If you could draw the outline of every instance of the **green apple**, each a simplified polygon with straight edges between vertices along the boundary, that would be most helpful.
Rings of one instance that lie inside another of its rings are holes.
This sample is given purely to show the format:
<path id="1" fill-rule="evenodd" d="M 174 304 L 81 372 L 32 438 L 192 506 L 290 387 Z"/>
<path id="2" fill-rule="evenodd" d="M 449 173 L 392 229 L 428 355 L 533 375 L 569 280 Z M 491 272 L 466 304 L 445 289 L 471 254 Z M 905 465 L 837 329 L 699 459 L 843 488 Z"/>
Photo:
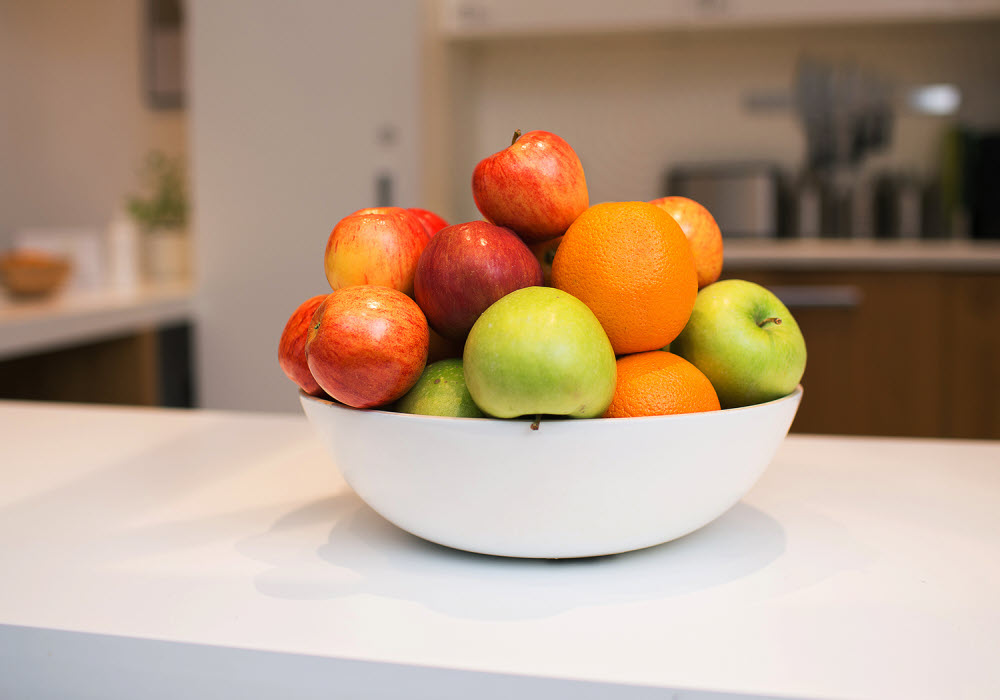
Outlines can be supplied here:
<path id="1" fill-rule="evenodd" d="M 798 324 L 783 303 L 768 289 L 752 282 L 734 279 L 713 283 L 699 291 L 690 319 L 681 333 L 670 345 L 671 351 L 690 361 L 707 376 L 715 388 L 724 409 L 761 403 L 782 397 L 792 392 L 802 379 L 806 364 L 806 345 Z"/>
<path id="2" fill-rule="evenodd" d="M 467 339 L 463 355 L 466 383 L 476 404 L 487 414 L 501 418 L 543 414 L 588 418 L 602 415 L 612 400 L 617 378 L 615 353 L 598 319 L 584 303 L 566 292 L 550 287 L 526 287 L 508 294 L 491 305 L 475 322 Z"/>
<path id="3" fill-rule="evenodd" d="M 395 411 L 405 413 L 438 416 L 459 417 L 484 417 L 483 413 L 474 403 L 465 383 L 462 358 L 450 358 L 428 364 L 414 386 L 395 404 Z"/>

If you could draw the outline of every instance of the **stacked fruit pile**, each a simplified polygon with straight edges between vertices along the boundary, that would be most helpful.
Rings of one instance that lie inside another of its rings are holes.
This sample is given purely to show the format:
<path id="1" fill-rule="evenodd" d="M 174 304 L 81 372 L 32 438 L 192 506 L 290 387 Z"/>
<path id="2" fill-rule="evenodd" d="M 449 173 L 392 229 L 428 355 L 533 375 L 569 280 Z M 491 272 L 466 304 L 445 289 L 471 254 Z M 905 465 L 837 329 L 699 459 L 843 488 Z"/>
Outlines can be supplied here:
<path id="1" fill-rule="evenodd" d="M 305 300 L 288 319 L 279 343 L 279 361 L 285 373 L 307 393 L 353 406 L 443 416 L 512 418 L 521 416 L 630 417 L 706 411 L 754 404 L 782 397 L 795 389 L 804 372 L 806 353 L 802 334 L 788 310 L 769 290 L 742 280 L 720 281 L 724 246 L 718 225 L 704 206 L 683 197 L 667 197 L 648 202 L 609 202 L 591 206 L 581 160 L 565 140 L 547 131 L 515 132 L 511 146 L 480 161 L 472 176 L 473 198 L 485 220 L 450 225 L 429 210 L 391 207 L 361 209 L 338 222 L 327 240 L 324 263 L 327 280 L 334 291 Z"/>

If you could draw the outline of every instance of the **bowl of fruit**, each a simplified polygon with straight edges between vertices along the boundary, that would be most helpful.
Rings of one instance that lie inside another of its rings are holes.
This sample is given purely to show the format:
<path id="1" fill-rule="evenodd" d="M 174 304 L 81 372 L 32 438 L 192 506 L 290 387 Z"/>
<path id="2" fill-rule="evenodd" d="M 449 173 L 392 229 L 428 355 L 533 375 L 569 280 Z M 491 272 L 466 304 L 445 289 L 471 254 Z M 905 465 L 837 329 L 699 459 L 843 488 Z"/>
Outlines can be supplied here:
<path id="1" fill-rule="evenodd" d="M 473 173 L 473 198 L 484 219 L 451 225 L 429 210 L 389 207 L 361 209 L 339 220 L 327 240 L 323 264 L 330 289 L 301 302 L 288 319 L 278 344 L 279 365 L 299 388 L 302 408 L 344 479 L 365 503 L 398 527 L 424 539 L 456 549 L 509 557 L 560 558 L 608 555 L 657 545 L 687 535 L 722 515 L 751 489 L 773 458 L 792 423 L 801 400 L 806 348 L 797 322 L 771 290 L 740 279 L 722 279 L 722 235 L 711 214 L 695 201 L 679 197 L 590 205 L 581 164 L 572 148 L 555 134 L 539 131 L 516 135 L 511 146 L 482 160 Z"/>

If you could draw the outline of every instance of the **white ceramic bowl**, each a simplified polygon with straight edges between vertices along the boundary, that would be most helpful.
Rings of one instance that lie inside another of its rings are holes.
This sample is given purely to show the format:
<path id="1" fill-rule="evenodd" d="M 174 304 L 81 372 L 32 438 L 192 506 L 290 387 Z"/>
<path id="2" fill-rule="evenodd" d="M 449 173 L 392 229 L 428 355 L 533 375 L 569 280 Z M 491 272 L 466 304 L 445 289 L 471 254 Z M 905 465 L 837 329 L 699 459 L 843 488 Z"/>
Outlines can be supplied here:
<path id="1" fill-rule="evenodd" d="M 461 550 L 512 557 L 555 558 L 595 556 L 630 551 L 670 541 L 698 529 L 724 513 L 749 491 L 769 464 L 792 423 L 802 395 L 801 386 L 787 397 L 755 406 L 704 413 L 641 418 L 542 421 L 538 430 L 530 429 L 530 421 L 434 417 L 355 409 L 299 393 L 304 410 L 348 484 L 369 506 L 398 527 L 427 540 Z"/>

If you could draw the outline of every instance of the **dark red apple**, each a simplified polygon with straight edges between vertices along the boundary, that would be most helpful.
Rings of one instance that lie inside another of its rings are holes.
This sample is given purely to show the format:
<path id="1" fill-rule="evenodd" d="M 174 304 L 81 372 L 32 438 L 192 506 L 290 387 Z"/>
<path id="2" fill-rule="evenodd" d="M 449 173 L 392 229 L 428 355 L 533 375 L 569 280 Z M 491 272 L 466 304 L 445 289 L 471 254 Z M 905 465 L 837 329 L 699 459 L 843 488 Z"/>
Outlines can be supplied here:
<path id="1" fill-rule="evenodd" d="M 525 287 L 542 285 L 543 276 L 538 260 L 524 242 L 510 230 L 484 221 L 475 221 L 446 227 L 433 237 L 420 257 L 414 280 L 415 298 L 434 330 L 450 340 L 463 341 L 479 316 L 493 303 L 512 291 Z"/>
<path id="2" fill-rule="evenodd" d="M 301 303 L 289 318 L 280 337 L 278 352 L 279 365 L 286 375 L 304 391 L 312 396 L 325 396 L 324 392 L 313 377 L 308 367 L 305 352 L 305 345 L 314 312 L 328 295 L 317 295 Z"/>
<path id="3" fill-rule="evenodd" d="M 431 211 L 420 208 L 408 208 L 407 211 L 414 215 L 421 223 L 427 232 L 429 237 L 433 237 L 437 232 L 449 225 L 447 221 L 437 214 Z"/>
<path id="4" fill-rule="evenodd" d="M 327 296 L 315 311 L 305 347 L 308 367 L 319 386 L 337 401 L 356 408 L 371 408 L 391 403 L 407 392 L 416 382 L 425 367 L 429 344 L 429 328 L 424 314 L 413 300 L 398 290 L 378 285 L 359 285 L 340 289 Z"/>
<path id="5" fill-rule="evenodd" d="M 324 258 L 324 267 L 327 279 L 333 290 L 353 285 L 374 284 L 394 288 L 406 294 L 412 294 L 413 276 L 419 256 L 430 237 L 417 217 L 401 207 L 365 208 L 349 215 L 338 222 L 328 238 Z"/>
<path id="6" fill-rule="evenodd" d="M 523 135 L 516 131 L 511 146 L 480 161 L 475 168 L 472 179 L 473 196 L 478 209 L 489 222 L 512 229 L 529 244 L 560 236 L 589 205 L 589 198 L 583 167 L 575 151 L 560 136 L 544 131 L 531 131 Z"/>

